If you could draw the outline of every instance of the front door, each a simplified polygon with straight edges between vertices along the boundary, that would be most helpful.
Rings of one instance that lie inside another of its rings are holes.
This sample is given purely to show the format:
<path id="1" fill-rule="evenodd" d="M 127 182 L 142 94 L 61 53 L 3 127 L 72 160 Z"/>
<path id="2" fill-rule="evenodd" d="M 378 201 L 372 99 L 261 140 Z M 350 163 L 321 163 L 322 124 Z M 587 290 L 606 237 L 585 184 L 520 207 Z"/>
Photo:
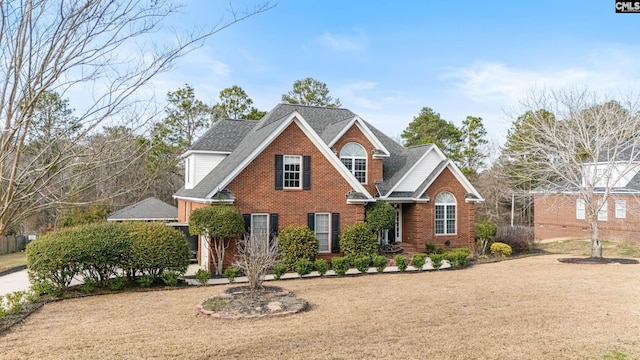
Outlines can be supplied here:
<path id="1" fill-rule="evenodd" d="M 200 254 L 201 259 L 200 264 L 203 268 L 209 270 L 209 247 L 208 242 L 204 236 L 200 236 L 201 241 Z"/>

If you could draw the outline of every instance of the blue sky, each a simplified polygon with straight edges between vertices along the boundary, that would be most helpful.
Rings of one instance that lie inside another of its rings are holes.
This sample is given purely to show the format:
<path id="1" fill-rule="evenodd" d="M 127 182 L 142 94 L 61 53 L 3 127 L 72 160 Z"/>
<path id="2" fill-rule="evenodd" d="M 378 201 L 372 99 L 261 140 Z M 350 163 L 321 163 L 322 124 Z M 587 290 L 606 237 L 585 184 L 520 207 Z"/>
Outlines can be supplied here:
<path id="1" fill-rule="evenodd" d="M 332 96 L 340 99 L 343 105 L 396 139 L 423 107 L 431 107 L 445 119 L 460 125 L 467 115 L 482 117 L 492 141 L 501 145 L 518 109 L 518 100 L 530 93 L 532 89 L 578 87 L 588 86 L 592 90 L 611 95 L 640 89 L 640 14 L 615 14 L 613 0 L 513 1 L 332 1 L 280 0 L 275 8 L 236 24 L 213 36 L 200 48 L 181 59 L 173 69 L 154 80 L 154 88 L 159 97 L 188 83 L 194 87 L 198 98 L 209 103 L 216 102 L 220 90 L 233 85 L 242 86 L 260 110 L 269 110 L 281 101 L 281 95 L 289 91 L 295 80 L 312 77 L 326 83 Z M 206 26 L 215 23 L 225 15 L 228 1 L 188 1 L 182 14 L 172 20 L 175 27 Z M 249 1 L 232 1 L 236 9 L 254 3 Z"/>

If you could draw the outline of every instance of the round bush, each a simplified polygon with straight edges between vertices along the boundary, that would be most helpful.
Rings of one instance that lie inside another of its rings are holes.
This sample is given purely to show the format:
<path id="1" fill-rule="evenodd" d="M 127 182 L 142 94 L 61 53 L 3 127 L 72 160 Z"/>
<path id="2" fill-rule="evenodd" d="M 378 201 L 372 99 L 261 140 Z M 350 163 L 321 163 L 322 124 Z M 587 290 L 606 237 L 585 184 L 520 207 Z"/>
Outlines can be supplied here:
<path id="1" fill-rule="evenodd" d="M 184 233 L 173 228 L 160 223 L 128 223 L 126 225 L 129 231 L 130 239 L 130 246 L 129 253 L 123 266 L 127 269 L 135 276 L 139 275 L 151 275 L 157 277 L 161 277 L 163 272 L 168 271 L 173 271 L 183 274 L 186 270 L 190 262 L 191 255 L 189 245 Z"/>
<path id="2" fill-rule="evenodd" d="M 388 261 L 386 257 L 382 255 L 375 255 L 373 258 L 373 262 L 375 269 L 376 267 L 377 272 L 382 273 L 386 267 Z"/>
<path id="3" fill-rule="evenodd" d="M 314 263 L 314 267 L 315 269 L 320 275 L 324 275 L 328 270 L 329 269 L 329 265 L 325 259 L 316 259 Z"/>
<path id="4" fill-rule="evenodd" d="M 289 270 L 293 270 L 295 265 L 299 260 L 304 259 L 311 261 L 314 261 L 318 253 L 318 242 L 313 231 L 311 231 L 307 226 L 291 225 L 283 229 L 280 233 L 278 239 L 278 247 L 282 261 L 286 265 Z"/>
<path id="5" fill-rule="evenodd" d="M 273 271 L 273 275 L 275 280 L 279 280 L 283 274 L 284 275 L 287 271 L 287 266 L 284 264 L 280 262 L 274 265 L 272 271 Z"/>
<path id="6" fill-rule="evenodd" d="M 365 223 L 357 223 L 346 227 L 343 231 L 339 241 L 340 243 L 340 247 L 345 257 L 349 258 L 352 263 L 356 258 L 366 257 L 373 258 L 373 256 L 377 255 L 378 247 L 378 242 L 376 236 Z"/>
<path id="7" fill-rule="evenodd" d="M 422 270 L 423 267 L 426 261 L 426 259 L 427 255 L 423 253 L 417 253 L 412 255 L 412 265 L 418 270 Z"/>
<path id="8" fill-rule="evenodd" d="M 361 257 L 354 259 L 354 265 L 358 271 L 362 273 L 366 273 L 368 271 L 370 263 L 371 263 L 371 258 L 366 256 L 362 257 Z"/>
<path id="9" fill-rule="evenodd" d="M 344 257 L 333 257 L 331 261 L 332 267 L 335 273 L 339 276 L 345 275 L 349 268 L 350 263 L 348 258 Z"/>
<path id="10" fill-rule="evenodd" d="M 303 258 L 304 259 L 300 259 L 295 263 L 294 268 L 295 272 L 302 276 L 309 274 L 313 271 L 314 267 L 314 263 L 311 261 L 307 259 Z"/>
<path id="11" fill-rule="evenodd" d="M 396 255 L 394 258 L 394 260 L 399 271 L 401 272 L 405 272 L 407 268 L 408 264 L 408 260 L 406 256 L 402 255 Z"/>
<path id="12" fill-rule="evenodd" d="M 499 256 L 506 257 L 511 256 L 512 252 L 512 248 L 508 245 L 500 242 L 496 242 L 491 245 L 490 250 L 491 254 L 495 256 Z"/>

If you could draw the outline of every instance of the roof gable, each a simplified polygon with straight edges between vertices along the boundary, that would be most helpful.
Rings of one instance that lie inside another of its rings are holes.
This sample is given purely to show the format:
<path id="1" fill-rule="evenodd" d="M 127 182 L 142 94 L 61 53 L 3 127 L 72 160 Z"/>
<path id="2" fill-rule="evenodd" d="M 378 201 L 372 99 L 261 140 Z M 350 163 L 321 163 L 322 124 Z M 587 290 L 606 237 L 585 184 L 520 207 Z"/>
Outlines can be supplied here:
<path id="1" fill-rule="evenodd" d="M 373 153 L 375 157 L 390 157 L 390 152 L 386 148 L 382 142 L 378 139 L 364 121 L 358 116 L 354 116 L 351 120 L 343 121 L 338 125 L 342 127 L 339 131 L 336 123 L 331 130 L 333 131 L 338 130 L 331 140 L 326 144 L 330 147 L 334 145 L 352 126 L 357 126 L 358 128 L 373 145 L 378 152 L 377 154 Z"/>
<path id="2" fill-rule="evenodd" d="M 178 219 L 178 211 L 177 207 L 168 204 L 154 197 L 150 197 L 112 213 L 107 218 L 108 221 L 169 221 Z"/>

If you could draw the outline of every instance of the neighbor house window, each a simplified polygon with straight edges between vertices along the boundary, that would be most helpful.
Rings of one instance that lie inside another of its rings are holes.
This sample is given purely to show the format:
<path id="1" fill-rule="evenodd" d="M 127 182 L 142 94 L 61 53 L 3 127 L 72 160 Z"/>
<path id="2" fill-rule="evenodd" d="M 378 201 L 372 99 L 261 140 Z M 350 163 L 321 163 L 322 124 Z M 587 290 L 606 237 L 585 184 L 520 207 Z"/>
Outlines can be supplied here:
<path id="1" fill-rule="evenodd" d="M 295 156 L 285 155 L 283 161 L 284 165 L 283 172 L 283 185 L 285 189 L 300 189 L 301 169 L 301 156 Z"/>
<path id="2" fill-rule="evenodd" d="M 448 192 L 442 192 L 436 197 L 435 204 L 435 233 L 438 235 L 443 235 L 456 234 L 456 201 L 454 195 Z"/>
<path id="3" fill-rule="evenodd" d="M 605 201 L 602 205 L 602 206 L 599 210 L 597 215 L 597 219 L 601 221 L 607 221 L 608 219 L 608 215 L 607 202 Z"/>
<path id="4" fill-rule="evenodd" d="M 583 199 L 577 199 L 576 202 L 576 219 L 585 219 L 585 200 Z"/>
<path id="5" fill-rule="evenodd" d="M 615 217 L 621 219 L 627 218 L 626 217 L 626 201 L 624 200 L 615 200 Z"/>
<path id="6" fill-rule="evenodd" d="M 356 178 L 360 183 L 366 183 L 366 177 L 367 157 L 365 149 L 359 144 L 355 143 L 347 143 L 342 149 L 340 153 L 340 158 L 342 162 L 347 168 Z"/>
<path id="7" fill-rule="evenodd" d="M 314 229 L 315 235 L 318 241 L 319 251 L 321 253 L 326 253 L 330 252 L 330 213 L 315 213 L 315 224 Z"/>

